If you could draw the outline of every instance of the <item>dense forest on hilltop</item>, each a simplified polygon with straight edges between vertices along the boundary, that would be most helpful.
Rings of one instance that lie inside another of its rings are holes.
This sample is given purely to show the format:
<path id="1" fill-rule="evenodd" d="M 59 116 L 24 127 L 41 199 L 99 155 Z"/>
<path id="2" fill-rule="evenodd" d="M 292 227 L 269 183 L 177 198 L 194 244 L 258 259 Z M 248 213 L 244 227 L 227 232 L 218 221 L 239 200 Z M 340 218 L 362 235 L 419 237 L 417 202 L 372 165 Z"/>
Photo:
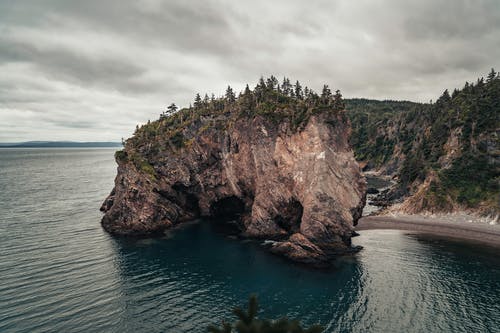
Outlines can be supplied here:
<path id="1" fill-rule="evenodd" d="M 356 159 L 368 162 L 370 167 L 379 167 L 390 161 L 393 154 L 396 142 L 394 138 L 390 137 L 384 130 L 392 128 L 400 122 L 401 115 L 418 107 L 424 106 L 422 104 L 406 101 L 396 101 L 386 100 L 382 101 L 357 98 L 355 99 L 346 99 L 345 102 L 352 125 L 352 129 L 351 142 L 355 151 Z"/>
<path id="2" fill-rule="evenodd" d="M 202 99 L 201 94 L 196 94 L 193 104 L 188 107 L 178 110 L 177 106 L 173 103 L 161 114 L 158 120 L 146 124 L 141 127 L 137 126 L 134 136 L 126 140 L 127 147 L 137 147 L 148 145 L 157 140 L 166 141 L 169 146 L 179 148 L 189 144 L 189 139 L 184 136 L 184 130 L 193 124 L 202 122 L 201 131 L 211 128 L 221 129 L 231 126 L 231 122 L 243 117 L 253 117 L 259 115 L 277 124 L 284 121 L 288 122 L 292 131 L 300 130 L 304 126 L 311 115 L 327 112 L 342 112 L 345 107 L 340 90 L 333 93 L 328 86 L 324 85 L 320 95 L 306 86 L 304 89 L 298 80 L 293 85 L 288 78 L 284 78 L 281 84 L 273 75 L 267 79 L 261 78 L 253 90 L 247 85 L 243 92 L 237 95 L 229 85 L 224 96 L 216 98 L 213 94 L 209 97 L 206 93 Z"/>
<path id="3" fill-rule="evenodd" d="M 421 185 L 426 182 L 427 188 L 421 193 L 418 202 L 414 202 L 420 210 L 443 211 L 451 211 L 456 204 L 468 208 L 477 208 L 487 213 L 499 212 L 500 122 L 500 77 L 493 69 L 485 79 L 481 78 L 474 83 L 467 83 L 461 90 L 456 89 L 450 94 L 447 89 L 434 103 L 422 104 L 408 102 L 374 101 L 360 99 L 346 100 L 347 107 L 353 128 L 352 141 L 357 159 L 367 163 L 367 168 L 380 169 L 388 174 L 396 174 L 398 182 L 400 195 L 416 193 Z"/>

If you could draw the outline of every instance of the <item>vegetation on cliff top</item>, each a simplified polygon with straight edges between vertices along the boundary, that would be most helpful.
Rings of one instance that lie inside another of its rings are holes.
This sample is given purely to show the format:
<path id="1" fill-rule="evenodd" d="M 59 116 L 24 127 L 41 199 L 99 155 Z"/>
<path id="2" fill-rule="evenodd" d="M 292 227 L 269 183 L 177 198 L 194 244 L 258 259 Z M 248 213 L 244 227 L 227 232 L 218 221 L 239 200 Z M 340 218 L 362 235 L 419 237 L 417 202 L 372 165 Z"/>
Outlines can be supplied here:
<path id="1" fill-rule="evenodd" d="M 137 127 L 133 137 L 126 140 L 126 147 L 139 147 L 160 140 L 167 143 L 171 149 L 181 148 L 189 144 L 192 138 L 186 137 L 185 129 L 195 124 L 200 133 L 209 129 L 220 129 L 227 128 L 234 121 L 242 117 L 251 118 L 259 115 L 276 124 L 287 121 L 292 131 L 300 130 L 307 122 L 311 115 L 327 112 L 336 112 L 344 110 L 345 106 L 340 91 L 333 93 L 328 86 L 324 85 L 320 95 L 306 86 L 304 89 L 298 80 L 293 85 L 288 78 L 284 78 L 281 84 L 273 75 L 267 79 L 261 78 L 253 90 L 247 85 L 245 89 L 237 95 L 229 85 L 224 96 L 216 98 L 213 94 L 209 97 L 206 93 L 202 99 L 201 94 L 196 94 L 193 104 L 188 107 L 178 110 L 176 105 L 172 102 L 158 120 Z"/>
<path id="2" fill-rule="evenodd" d="M 439 209 L 450 210 L 454 202 L 467 207 L 476 208 L 482 205 L 491 211 L 498 210 L 500 171 L 499 161 L 500 155 L 500 77 L 493 69 L 485 79 L 481 78 L 475 83 L 467 83 L 461 90 L 456 89 L 450 94 L 446 89 L 435 103 L 421 104 L 406 102 L 355 100 L 346 101 L 353 128 L 352 141 L 358 160 L 365 161 L 376 168 L 393 163 L 397 168 L 396 172 L 400 187 L 410 192 L 431 175 L 433 176 L 427 195 L 429 204 Z"/>

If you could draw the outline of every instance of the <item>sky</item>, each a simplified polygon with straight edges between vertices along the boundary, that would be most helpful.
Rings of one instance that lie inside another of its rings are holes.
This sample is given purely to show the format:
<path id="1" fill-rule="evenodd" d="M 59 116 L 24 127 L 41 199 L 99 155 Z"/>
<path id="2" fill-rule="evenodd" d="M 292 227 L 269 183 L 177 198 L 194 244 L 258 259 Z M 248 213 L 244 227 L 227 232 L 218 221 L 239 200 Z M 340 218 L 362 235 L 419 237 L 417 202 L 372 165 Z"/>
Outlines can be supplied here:
<path id="1" fill-rule="evenodd" d="M 167 1 L 155 0 L 0 0 L 0 142 L 39 140 L 118 141 L 131 135 L 136 125 L 155 119 L 172 102 L 187 107 L 196 93 L 222 95 L 228 84 L 239 92 L 247 82 L 253 87 L 261 76 L 288 77 L 319 91 L 324 83 L 343 92 L 344 97 L 408 100 L 424 102 L 437 98 L 446 88 L 453 89 L 487 74 L 492 67 L 500 70 L 500 0 L 337 0 L 319 1 L 269 0 L 236 1 L 192 0 Z"/>

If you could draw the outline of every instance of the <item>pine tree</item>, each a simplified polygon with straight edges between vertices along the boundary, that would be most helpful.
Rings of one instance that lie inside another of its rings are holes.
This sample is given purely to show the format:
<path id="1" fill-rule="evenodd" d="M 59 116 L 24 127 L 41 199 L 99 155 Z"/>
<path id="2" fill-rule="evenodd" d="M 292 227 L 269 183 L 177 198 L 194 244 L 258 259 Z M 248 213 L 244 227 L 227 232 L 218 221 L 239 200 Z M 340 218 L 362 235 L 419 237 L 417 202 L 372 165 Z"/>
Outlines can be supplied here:
<path id="1" fill-rule="evenodd" d="M 197 93 L 195 97 L 194 104 L 195 109 L 198 109 L 202 107 L 202 101 L 201 97 L 199 93 Z"/>
<path id="2" fill-rule="evenodd" d="M 171 103 L 167 108 L 167 110 L 166 115 L 169 116 L 174 114 L 178 109 L 175 103 Z"/>
<path id="3" fill-rule="evenodd" d="M 242 110 L 242 111 L 246 112 L 250 111 L 254 109 L 254 106 L 253 95 L 248 85 L 249 84 L 247 84 L 242 95 L 240 99 L 240 103 Z"/>
<path id="4" fill-rule="evenodd" d="M 330 89 L 326 83 L 323 87 L 321 95 L 321 99 L 324 104 L 329 104 L 332 98 L 332 94 Z"/>
<path id="5" fill-rule="evenodd" d="M 303 99 L 303 93 L 302 88 L 298 80 L 297 79 L 295 86 L 295 97 L 298 99 Z"/>
<path id="6" fill-rule="evenodd" d="M 287 96 L 290 96 L 292 91 L 292 86 L 289 79 L 285 77 L 283 78 L 282 89 L 283 93 Z"/>
<path id="7" fill-rule="evenodd" d="M 267 80 L 266 86 L 268 90 L 275 90 L 277 85 L 278 85 L 278 81 L 272 74 Z"/>
<path id="8" fill-rule="evenodd" d="M 341 94 L 340 90 L 336 90 L 336 92 L 333 98 L 334 99 L 333 106 L 334 104 L 334 109 L 338 111 L 341 111 L 345 109 L 345 105 Z"/>
<path id="9" fill-rule="evenodd" d="M 256 296 L 254 295 L 250 297 L 247 309 L 236 308 L 233 312 L 238 318 L 238 321 L 233 325 L 223 321 L 221 329 L 212 325 L 208 327 L 208 331 L 212 333 L 233 333 L 233 328 L 240 333 L 319 333 L 323 332 L 323 328 L 318 325 L 314 325 L 309 328 L 303 328 L 299 322 L 295 320 L 291 321 L 285 317 L 277 320 L 261 319 L 257 319 L 258 309 L 258 304 Z"/>
<path id="10" fill-rule="evenodd" d="M 232 88 L 228 85 L 228 86 L 226 90 L 225 96 L 226 100 L 230 103 L 234 103 L 236 99 L 235 93 L 234 92 Z"/>
<path id="11" fill-rule="evenodd" d="M 451 102 L 451 97 L 447 88 L 440 97 L 436 102 L 436 103 L 441 105 L 442 104 L 446 104 L 450 102 Z"/>
<path id="12" fill-rule="evenodd" d="M 493 68 L 491 68 L 491 70 L 487 77 L 487 81 L 488 83 L 494 80 L 497 76 L 497 74 Z"/>
<path id="13" fill-rule="evenodd" d="M 242 95 L 247 96 L 251 96 L 251 94 L 252 94 L 248 84 L 247 83 L 244 91 L 244 94 Z"/>

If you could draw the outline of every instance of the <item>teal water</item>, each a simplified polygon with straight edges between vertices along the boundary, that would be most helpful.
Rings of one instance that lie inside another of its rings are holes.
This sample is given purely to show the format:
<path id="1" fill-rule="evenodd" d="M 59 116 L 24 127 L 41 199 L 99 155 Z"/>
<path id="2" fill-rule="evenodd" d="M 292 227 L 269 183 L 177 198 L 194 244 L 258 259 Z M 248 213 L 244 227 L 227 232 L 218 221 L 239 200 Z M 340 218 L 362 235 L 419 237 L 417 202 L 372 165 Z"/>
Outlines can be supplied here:
<path id="1" fill-rule="evenodd" d="M 393 231 L 365 231 L 353 241 L 365 249 L 355 256 L 339 259 L 334 268 L 327 271 L 312 270 L 292 264 L 268 253 L 256 242 L 244 242 L 230 238 L 214 229 L 210 223 L 201 221 L 171 232 L 161 239 L 117 239 L 109 236 L 100 227 L 99 206 L 112 187 L 116 170 L 112 149 L 0 149 L 0 332 L 205 332 L 207 325 L 230 317 L 230 309 L 245 302 L 250 293 L 258 293 L 264 316 L 275 317 L 286 315 L 298 318 L 308 324 L 320 322 L 331 332 L 500 332 L 500 262 L 498 249 L 422 235 Z"/>

